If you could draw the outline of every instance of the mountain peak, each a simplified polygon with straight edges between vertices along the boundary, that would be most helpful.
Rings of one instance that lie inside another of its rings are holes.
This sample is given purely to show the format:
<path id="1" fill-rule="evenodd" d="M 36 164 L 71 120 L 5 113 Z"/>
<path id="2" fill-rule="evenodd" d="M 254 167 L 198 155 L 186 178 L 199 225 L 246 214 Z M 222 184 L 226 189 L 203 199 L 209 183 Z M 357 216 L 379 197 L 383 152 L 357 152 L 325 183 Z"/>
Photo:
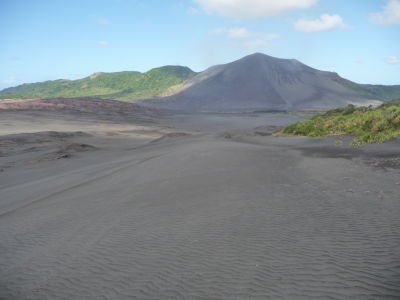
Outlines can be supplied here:
<path id="1" fill-rule="evenodd" d="M 241 59 L 245 60 L 250 59 L 278 59 L 278 58 L 271 56 L 268 55 L 263 53 L 257 52 L 254 53 L 246 56 L 245 56 Z"/>
<path id="2" fill-rule="evenodd" d="M 248 55 L 248 57 L 272 57 L 264 53 L 259 52 L 255 52 L 255 53 Z"/>
<path id="3" fill-rule="evenodd" d="M 302 64 L 301 62 L 296 59 L 288 59 L 280 58 L 268 55 L 263 53 L 257 52 L 252 54 L 251 54 L 244 57 L 238 60 L 260 60 L 267 61 L 286 62 L 290 62 L 300 64 L 298 63 Z"/>
<path id="4" fill-rule="evenodd" d="M 278 58 L 257 52 L 244 57 L 236 61 L 229 63 L 212 67 L 187 80 L 174 94 L 162 99 L 151 99 L 144 101 L 146 105 L 170 109 L 189 111 L 260 111 L 323 109 L 347 105 L 349 103 L 368 103 L 368 99 L 363 94 L 352 88 L 337 76 L 333 76 L 332 73 L 317 70 L 306 65 L 295 59 L 286 59 Z"/>

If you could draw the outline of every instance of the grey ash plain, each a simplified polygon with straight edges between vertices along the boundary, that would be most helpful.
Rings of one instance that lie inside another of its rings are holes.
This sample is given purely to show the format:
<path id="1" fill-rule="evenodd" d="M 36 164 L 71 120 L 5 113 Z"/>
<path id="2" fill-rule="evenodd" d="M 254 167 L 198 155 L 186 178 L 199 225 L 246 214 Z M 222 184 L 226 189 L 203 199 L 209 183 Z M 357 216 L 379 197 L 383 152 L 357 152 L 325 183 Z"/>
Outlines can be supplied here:
<path id="1" fill-rule="evenodd" d="M 144 118 L 123 116 L 64 111 L 5 111 L 0 111 L 0 166 L 0 299 L 354 299 L 400 299 L 400 184 L 399 139 L 388 143 L 354 148 L 348 145 L 351 137 L 331 137 L 323 139 L 270 136 L 280 126 L 297 120 L 305 116 L 270 114 L 178 114 L 148 115 Z"/>

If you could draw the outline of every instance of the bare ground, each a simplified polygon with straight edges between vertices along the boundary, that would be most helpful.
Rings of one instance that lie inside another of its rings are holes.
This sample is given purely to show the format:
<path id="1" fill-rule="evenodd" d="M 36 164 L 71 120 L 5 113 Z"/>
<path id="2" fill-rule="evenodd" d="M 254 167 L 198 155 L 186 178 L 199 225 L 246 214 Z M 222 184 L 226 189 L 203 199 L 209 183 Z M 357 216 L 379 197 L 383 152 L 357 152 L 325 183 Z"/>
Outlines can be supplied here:
<path id="1" fill-rule="evenodd" d="M 350 137 L 319 139 L 271 136 L 277 125 L 291 121 L 293 117 L 258 115 L 183 115 L 141 119 L 97 118 L 75 113 L 6 111 L 1 113 L 0 164 L 3 170 L 0 174 L 0 299 L 400 299 L 400 196 L 399 141 L 356 148 L 349 146 Z M 336 139 L 342 139 L 343 144 L 337 146 Z"/>

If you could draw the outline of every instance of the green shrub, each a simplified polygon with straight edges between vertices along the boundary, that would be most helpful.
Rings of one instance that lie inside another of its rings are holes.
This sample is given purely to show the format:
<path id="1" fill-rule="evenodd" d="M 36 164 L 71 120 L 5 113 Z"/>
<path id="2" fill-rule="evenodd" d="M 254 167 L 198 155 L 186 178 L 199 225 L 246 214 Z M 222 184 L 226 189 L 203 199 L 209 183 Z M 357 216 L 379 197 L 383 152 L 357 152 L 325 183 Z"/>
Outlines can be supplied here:
<path id="1" fill-rule="evenodd" d="M 354 105 L 348 105 L 347 107 L 339 108 L 315 115 L 311 119 L 298 122 L 287 126 L 278 133 L 278 135 L 300 135 L 314 137 L 319 137 L 331 135 L 350 134 L 356 137 L 353 141 L 353 145 L 359 145 L 367 143 L 381 143 L 387 140 L 395 138 L 400 136 L 400 99 L 396 99 L 383 104 L 377 108 L 365 107 L 356 108 Z"/>

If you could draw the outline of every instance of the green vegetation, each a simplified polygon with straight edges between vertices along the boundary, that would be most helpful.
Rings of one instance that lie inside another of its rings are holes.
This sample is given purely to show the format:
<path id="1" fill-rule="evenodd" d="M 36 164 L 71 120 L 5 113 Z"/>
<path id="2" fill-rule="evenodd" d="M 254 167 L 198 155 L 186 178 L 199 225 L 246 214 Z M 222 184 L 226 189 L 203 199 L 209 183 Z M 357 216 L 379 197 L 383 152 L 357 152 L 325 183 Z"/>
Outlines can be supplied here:
<path id="1" fill-rule="evenodd" d="M 324 113 L 317 114 L 310 119 L 301 121 L 290 125 L 281 130 L 277 135 L 298 135 L 314 137 L 319 137 L 333 135 L 351 134 L 357 137 L 353 142 L 354 145 L 359 145 L 367 143 L 381 143 L 386 140 L 392 139 L 400 136 L 400 99 L 387 102 L 376 108 L 361 107 L 357 108 L 351 104 L 346 107 L 330 110 Z"/>
<path id="2" fill-rule="evenodd" d="M 351 88 L 362 95 L 363 96 L 367 98 L 380 100 L 385 101 L 387 101 L 396 98 L 400 96 L 400 85 L 387 85 L 389 86 L 381 85 L 356 84 L 350 81 L 344 81 L 345 85 Z"/>
<path id="3" fill-rule="evenodd" d="M 48 81 L 37 83 L 25 84 L 0 91 L 0 99 L 13 98 L 41 98 L 64 97 L 96 97 L 120 100 L 135 100 L 143 98 L 148 98 L 162 95 L 175 86 L 180 84 L 187 79 L 195 74 L 192 70 L 186 67 L 176 66 L 163 66 L 165 67 L 156 68 L 144 73 L 130 71 L 111 73 L 95 73 L 85 78 L 77 80 L 62 80 Z"/>

